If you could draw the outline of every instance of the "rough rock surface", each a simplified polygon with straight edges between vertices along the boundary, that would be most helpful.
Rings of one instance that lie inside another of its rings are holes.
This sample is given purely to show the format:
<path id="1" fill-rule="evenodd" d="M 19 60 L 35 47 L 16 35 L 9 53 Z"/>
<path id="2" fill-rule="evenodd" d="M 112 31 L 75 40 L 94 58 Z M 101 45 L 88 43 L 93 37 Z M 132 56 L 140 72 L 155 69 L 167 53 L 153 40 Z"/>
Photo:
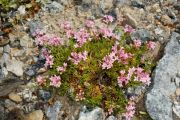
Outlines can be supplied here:
<path id="1" fill-rule="evenodd" d="M 95 109 L 89 112 L 86 112 L 86 108 L 84 111 L 80 112 L 79 119 L 77 120 L 104 120 L 104 116 L 103 111 L 101 108 L 95 108 Z"/>
<path id="2" fill-rule="evenodd" d="M 180 49 L 180 45 L 178 42 L 177 38 L 178 36 L 179 38 L 180 34 L 174 33 L 173 33 L 170 41 L 167 45 L 165 49 L 165 53 L 164 57 L 160 60 L 156 68 L 154 78 L 154 82 L 152 90 L 147 94 L 146 105 L 147 110 L 150 115 L 153 119 L 154 120 L 173 120 L 172 111 L 172 107 L 173 103 L 172 102 L 171 97 L 176 90 L 176 89 L 179 85 L 176 84 L 176 80 L 175 82 L 171 81 L 176 77 L 177 72 L 180 71 Z"/>

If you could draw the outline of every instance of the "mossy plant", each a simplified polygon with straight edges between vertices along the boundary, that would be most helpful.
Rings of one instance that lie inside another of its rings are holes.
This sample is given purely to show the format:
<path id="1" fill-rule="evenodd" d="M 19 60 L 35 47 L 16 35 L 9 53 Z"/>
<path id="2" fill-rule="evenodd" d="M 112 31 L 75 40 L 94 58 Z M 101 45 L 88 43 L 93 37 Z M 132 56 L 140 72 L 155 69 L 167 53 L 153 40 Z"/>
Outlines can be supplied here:
<path id="1" fill-rule="evenodd" d="M 65 29 L 65 33 L 72 33 L 72 36 L 68 36 L 68 44 L 63 44 L 61 38 L 48 35 L 39 31 L 36 32 L 36 40 L 37 44 L 46 48 L 43 53 L 46 59 L 46 66 L 48 70 L 49 77 L 38 76 L 37 80 L 39 84 L 50 89 L 55 87 L 57 92 L 58 92 L 62 95 L 67 95 L 75 99 L 74 100 L 83 102 L 84 104 L 92 106 L 92 107 L 99 106 L 103 108 L 110 113 L 123 113 L 127 112 L 127 105 L 134 105 L 129 102 L 129 98 L 125 95 L 125 91 L 129 87 L 133 87 L 138 86 L 143 84 L 148 86 L 150 83 L 150 79 L 149 75 L 153 66 L 152 60 L 144 58 L 144 54 L 154 48 L 154 42 L 145 42 L 143 43 L 139 40 L 132 40 L 128 43 L 125 39 L 130 38 L 130 34 L 134 30 L 129 26 L 117 28 L 114 33 L 108 28 L 96 29 L 96 33 L 91 25 L 94 23 L 89 21 L 89 25 L 86 25 L 86 29 L 82 29 L 75 33 L 67 22 L 63 24 Z M 107 15 L 103 20 L 106 19 L 107 21 Z M 121 32 L 120 36 L 116 35 Z M 108 18 L 109 22 L 112 20 Z"/>

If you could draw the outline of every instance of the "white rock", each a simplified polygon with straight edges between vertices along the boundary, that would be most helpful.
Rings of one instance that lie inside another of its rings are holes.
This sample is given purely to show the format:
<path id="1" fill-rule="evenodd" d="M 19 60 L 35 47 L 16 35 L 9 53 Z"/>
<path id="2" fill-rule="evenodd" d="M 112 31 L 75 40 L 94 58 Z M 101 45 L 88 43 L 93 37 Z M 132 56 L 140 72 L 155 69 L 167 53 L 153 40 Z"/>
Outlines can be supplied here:
<path id="1" fill-rule="evenodd" d="M 19 13 L 22 15 L 24 15 L 26 13 L 25 8 L 24 4 L 23 6 L 22 4 L 18 9 Z"/>

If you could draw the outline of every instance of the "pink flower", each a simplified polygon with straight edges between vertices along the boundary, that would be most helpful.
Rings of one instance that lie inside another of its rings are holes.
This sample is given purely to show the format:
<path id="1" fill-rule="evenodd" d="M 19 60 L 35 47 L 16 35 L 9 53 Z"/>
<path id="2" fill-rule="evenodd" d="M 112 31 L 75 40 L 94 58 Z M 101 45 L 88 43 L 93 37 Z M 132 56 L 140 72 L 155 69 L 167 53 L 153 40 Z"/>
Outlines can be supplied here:
<path id="1" fill-rule="evenodd" d="M 103 23 L 104 22 L 107 24 L 113 22 L 114 17 L 113 19 L 113 17 L 109 15 L 105 15 L 103 19 Z"/>
<path id="2" fill-rule="evenodd" d="M 75 98 L 77 102 L 78 101 L 81 101 L 85 99 L 84 96 L 84 91 L 83 90 L 79 90 L 79 93 L 77 93 Z"/>
<path id="3" fill-rule="evenodd" d="M 53 64 L 54 60 L 52 55 L 50 55 L 50 54 L 45 48 L 44 50 L 43 48 L 42 53 L 45 58 L 46 62 L 45 63 L 45 67 L 46 67 L 50 66 L 50 69 L 54 63 Z"/>
<path id="4" fill-rule="evenodd" d="M 108 110 L 108 113 L 110 116 L 113 112 L 113 108 L 111 106 Z"/>
<path id="5" fill-rule="evenodd" d="M 48 35 L 40 35 L 42 36 L 37 36 L 35 41 L 36 43 L 36 45 L 43 45 L 48 41 L 49 37 Z"/>
<path id="6" fill-rule="evenodd" d="M 134 43 L 135 48 L 139 48 L 140 47 L 142 43 L 141 44 L 141 40 L 137 39 L 139 40 L 135 40 L 133 41 Z"/>
<path id="7" fill-rule="evenodd" d="M 129 25 L 125 25 L 124 31 L 128 33 L 132 33 L 135 32 L 135 29 L 134 29 L 130 26 Z"/>
<path id="8" fill-rule="evenodd" d="M 101 28 L 99 31 L 103 36 L 105 38 L 111 37 L 113 34 L 112 30 L 108 28 L 104 27 L 105 28 Z"/>
<path id="9" fill-rule="evenodd" d="M 62 67 L 58 67 L 57 70 L 57 71 L 61 73 L 61 74 L 66 71 L 67 63 L 63 63 L 63 66 Z"/>
<path id="10" fill-rule="evenodd" d="M 118 83 L 119 87 L 123 87 L 124 85 L 128 84 L 129 81 L 128 80 L 125 74 L 126 73 L 125 70 L 120 70 L 119 74 L 120 72 L 120 74 L 117 79 L 118 81 Z"/>
<path id="11" fill-rule="evenodd" d="M 103 59 L 102 69 L 109 69 L 114 65 L 112 64 L 116 61 L 114 60 L 117 60 L 117 58 L 114 52 L 110 53 L 110 54 L 105 56 Z"/>
<path id="12" fill-rule="evenodd" d="M 61 80 L 60 76 L 59 76 L 53 75 L 55 76 L 51 76 L 50 79 L 50 85 L 56 87 L 60 87 L 61 84 Z"/>
<path id="13" fill-rule="evenodd" d="M 89 28 L 93 28 L 94 26 L 94 22 L 90 20 L 86 20 L 85 22 L 85 26 Z"/>
<path id="14" fill-rule="evenodd" d="M 54 60 L 52 55 L 48 55 L 50 56 L 45 56 L 46 62 L 45 63 L 45 67 L 46 67 L 50 66 L 50 69 L 54 63 L 53 64 Z"/>
<path id="15" fill-rule="evenodd" d="M 120 50 L 117 51 L 118 61 L 123 63 L 126 64 L 127 64 L 127 61 L 126 60 L 130 58 L 132 58 L 132 54 L 128 53 L 127 54 L 122 46 L 120 49 Z"/>
<path id="16" fill-rule="evenodd" d="M 136 73 L 135 80 L 135 81 L 139 81 L 145 84 L 146 85 L 150 85 L 151 81 L 150 82 L 151 79 L 149 74 L 144 71 L 144 69 L 143 69 L 139 67 L 140 68 L 136 68 L 135 75 Z"/>
<path id="17" fill-rule="evenodd" d="M 123 115 L 126 119 L 127 120 L 132 120 L 133 117 L 135 113 L 135 103 L 133 101 L 129 101 L 127 106 L 126 107 L 126 113 L 123 113 Z"/>
<path id="18" fill-rule="evenodd" d="M 72 30 L 66 30 L 66 34 L 67 38 L 72 38 L 74 35 L 74 31 Z"/>
<path id="19" fill-rule="evenodd" d="M 150 50 L 151 50 L 155 49 L 156 43 L 151 41 L 150 40 L 147 44 L 147 48 Z"/>
<path id="20" fill-rule="evenodd" d="M 60 24 L 62 28 L 64 28 L 65 30 L 69 30 L 73 27 L 71 27 L 71 23 L 69 21 L 65 21 L 61 24 Z"/>
<path id="21" fill-rule="evenodd" d="M 87 58 L 87 51 L 82 52 L 84 53 L 79 52 L 81 53 L 72 52 L 71 54 L 71 58 L 70 56 L 68 60 L 71 60 L 75 65 L 79 65 L 77 64 L 83 60 L 84 62 Z"/>
<path id="22" fill-rule="evenodd" d="M 136 69 L 133 67 L 131 68 L 129 68 L 127 76 L 127 79 L 130 80 Z"/>
<path id="23" fill-rule="evenodd" d="M 43 33 L 40 29 L 36 29 L 34 33 L 33 32 L 33 36 L 37 36 L 35 37 L 40 36 L 44 35 L 44 31 Z"/>
<path id="24" fill-rule="evenodd" d="M 74 38 L 76 39 L 78 47 L 81 47 L 84 43 L 88 42 L 87 41 L 90 37 L 90 36 L 86 30 L 82 29 L 80 29 L 80 31 L 74 34 Z"/>
<path id="25" fill-rule="evenodd" d="M 39 75 L 36 79 L 39 85 L 40 85 L 44 84 L 46 80 L 41 76 Z"/>
<path id="26" fill-rule="evenodd" d="M 50 45 L 59 46 L 57 45 L 62 45 L 63 43 L 62 38 L 60 38 L 56 36 L 53 36 L 49 38 L 48 44 Z"/>

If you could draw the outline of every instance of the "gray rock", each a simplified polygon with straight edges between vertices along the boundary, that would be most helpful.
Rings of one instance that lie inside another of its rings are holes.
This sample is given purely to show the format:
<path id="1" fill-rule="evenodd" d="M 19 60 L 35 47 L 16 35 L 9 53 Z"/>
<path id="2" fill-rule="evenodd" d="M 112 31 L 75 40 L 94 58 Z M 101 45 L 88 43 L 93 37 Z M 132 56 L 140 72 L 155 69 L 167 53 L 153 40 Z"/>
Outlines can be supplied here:
<path id="1" fill-rule="evenodd" d="M 51 93 L 48 91 L 43 90 L 39 90 L 39 95 L 43 100 L 48 101 L 51 97 Z"/>
<path id="2" fill-rule="evenodd" d="M 46 116 L 48 117 L 48 120 L 58 120 L 58 115 L 62 106 L 63 105 L 59 102 L 61 101 L 56 101 L 53 106 L 49 106 L 46 112 Z"/>
<path id="3" fill-rule="evenodd" d="M 137 0 L 133 0 L 132 2 L 131 0 L 131 5 L 134 7 L 141 8 L 145 8 L 145 6 L 141 1 Z"/>
<path id="4" fill-rule="evenodd" d="M 139 86 L 135 87 L 129 87 L 126 92 L 127 97 L 129 98 L 133 96 L 140 96 L 144 93 L 146 89 L 145 86 Z"/>
<path id="5" fill-rule="evenodd" d="M 110 116 L 105 120 L 117 120 L 117 118 L 111 115 L 112 116 Z"/>
<path id="6" fill-rule="evenodd" d="M 96 108 L 89 112 L 88 113 L 86 108 L 84 108 L 84 110 L 80 112 L 79 117 L 79 119 L 77 120 L 104 120 L 104 114 L 102 109 L 97 107 L 98 108 Z"/>
<path id="7" fill-rule="evenodd" d="M 29 22 L 30 34 L 32 37 L 34 32 L 35 33 L 36 30 L 38 29 L 42 30 L 43 28 L 43 23 L 41 21 L 35 20 L 33 20 Z"/>
<path id="8" fill-rule="evenodd" d="M 6 99 L 5 102 L 5 107 L 10 111 L 16 108 L 17 107 L 16 103 L 15 103 L 8 99 Z"/>
<path id="9" fill-rule="evenodd" d="M 59 3 L 55 1 L 51 2 L 50 3 L 45 5 L 45 7 L 49 12 L 54 13 L 62 12 L 64 10 L 64 6 L 63 6 Z"/>
<path id="10" fill-rule="evenodd" d="M 136 28 L 138 23 L 137 22 L 129 13 L 127 13 L 125 14 L 126 22 L 126 23 L 130 25 L 135 28 Z"/>
<path id="11" fill-rule="evenodd" d="M 7 45 L 3 47 L 5 49 L 3 49 L 5 53 L 10 53 L 10 47 L 11 46 Z"/>
<path id="12" fill-rule="evenodd" d="M 1 120 L 5 120 L 5 109 L 1 104 L 0 107 L 0 112 L 1 110 L 0 114 L 0 118 Z"/>
<path id="13" fill-rule="evenodd" d="M 34 42 L 32 38 L 31 39 L 28 35 L 24 35 L 20 40 L 20 45 L 23 47 L 30 47 L 28 48 L 33 47 L 33 42 Z"/>
<path id="14" fill-rule="evenodd" d="M 176 4 L 175 3 L 174 7 L 176 10 L 180 10 L 180 3 Z"/>
<path id="15" fill-rule="evenodd" d="M 122 6 L 130 3 L 130 0 L 114 0 L 114 5 L 117 7 L 121 7 Z"/>
<path id="16" fill-rule="evenodd" d="M 176 38 L 180 35 L 176 33 L 173 33 L 170 41 L 167 45 L 165 49 L 165 53 L 164 57 L 160 60 L 156 68 L 154 76 L 154 82 L 153 86 L 151 90 L 147 95 L 146 102 L 146 107 L 149 114 L 154 120 L 173 120 L 172 115 L 172 102 L 170 98 L 170 97 L 175 91 L 177 86 L 176 86 L 175 82 L 172 82 L 171 79 L 175 77 L 178 71 L 180 71 L 180 67 L 176 67 L 179 66 L 180 66 L 180 45 L 177 40 Z"/>
<path id="17" fill-rule="evenodd" d="M 14 60 L 10 60 L 6 61 L 6 64 L 7 70 L 13 73 L 18 76 L 22 76 L 23 74 L 23 69 L 24 63 L 15 59 Z"/>
<path id="18" fill-rule="evenodd" d="M 141 29 L 139 30 L 138 30 L 131 34 L 131 38 L 134 40 L 135 39 L 139 39 L 143 41 L 146 41 L 152 39 L 152 37 L 149 31 L 145 29 Z"/>

